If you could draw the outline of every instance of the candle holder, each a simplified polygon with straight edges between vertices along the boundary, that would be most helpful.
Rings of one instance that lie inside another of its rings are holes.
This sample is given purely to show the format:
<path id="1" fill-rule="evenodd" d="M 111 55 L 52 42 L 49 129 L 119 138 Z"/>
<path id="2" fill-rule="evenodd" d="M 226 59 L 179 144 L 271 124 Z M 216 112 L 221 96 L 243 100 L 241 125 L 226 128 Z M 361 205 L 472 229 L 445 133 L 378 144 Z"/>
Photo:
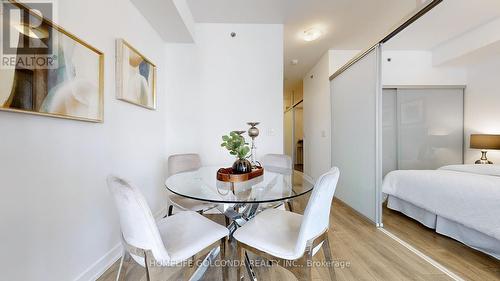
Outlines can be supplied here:
<path id="1" fill-rule="evenodd" d="M 249 138 L 250 136 L 252 140 L 251 151 L 251 163 L 254 167 L 255 166 L 257 165 L 256 158 L 256 152 L 255 139 L 259 134 L 259 130 L 256 126 L 260 124 L 260 122 L 248 122 L 247 125 L 251 126 L 248 131 Z"/>

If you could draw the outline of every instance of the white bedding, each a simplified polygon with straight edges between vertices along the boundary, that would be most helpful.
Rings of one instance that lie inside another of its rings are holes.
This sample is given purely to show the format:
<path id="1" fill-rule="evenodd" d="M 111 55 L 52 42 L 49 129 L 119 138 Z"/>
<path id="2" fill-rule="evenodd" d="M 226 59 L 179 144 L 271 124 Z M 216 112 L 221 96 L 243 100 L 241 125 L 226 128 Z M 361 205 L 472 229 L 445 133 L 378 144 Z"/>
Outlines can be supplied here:
<path id="1" fill-rule="evenodd" d="M 445 218 L 462 224 L 494 238 L 500 240 L 500 165 L 454 165 L 443 167 L 437 170 L 399 170 L 388 173 L 384 179 L 383 192 L 409 202 L 421 208 Z"/>

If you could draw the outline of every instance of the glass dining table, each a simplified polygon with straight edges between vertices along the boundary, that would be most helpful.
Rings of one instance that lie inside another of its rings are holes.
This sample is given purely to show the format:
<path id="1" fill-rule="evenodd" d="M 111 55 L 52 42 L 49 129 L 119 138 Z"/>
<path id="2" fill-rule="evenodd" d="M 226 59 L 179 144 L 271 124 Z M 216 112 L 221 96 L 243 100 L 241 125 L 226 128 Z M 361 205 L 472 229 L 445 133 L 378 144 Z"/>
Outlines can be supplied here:
<path id="1" fill-rule="evenodd" d="M 292 169 L 286 169 L 275 167 L 266 167 L 263 175 L 244 182 L 225 182 L 217 180 L 216 175 L 219 168 L 214 166 L 206 166 L 197 170 L 185 172 L 173 175 L 168 178 L 165 183 L 166 188 L 171 192 L 180 196 L 196 200 L 218 204 L 218 209 L 234 222 L 240 219 L 249 220 L 259 211 L 264 209 L 278 206 L 282 204 L 286 201 L 291 200 L 309 193 L 313 188 L 313 183 L 310 178 L 301 174 L 294 173 Z"/>
<path id="2" fill-rule="evenodd" d="M 274 208 L 279 206 L 288 201 L 298 198 L 307 194 L 312 191 L 314 184 L 311 178 L 300 173 L 297 173 L 290 169 L 285 169 L 277 167 L 265 167 L 263 175 L 244 182 L 237 182 L 233 183 L 220 181 L 216 177 L 219 167 L 213 166 L 205 166 L 197 170 L 179 173 L 168 177 L 165 183 L 166 188 L 171 192 L 180 196 L 200 201 L 214 203 L 219 211 L 225 215 L 226 219 L 226 225 L 230 231 L 229 240 L 231 242 L 234 231 L 261 211 L 268 208 Z M 219 253 L 214 251 L 207 258 L 213 258 Z M 247 265 L 251 277 L 253 274 L 251 268 Z"/>

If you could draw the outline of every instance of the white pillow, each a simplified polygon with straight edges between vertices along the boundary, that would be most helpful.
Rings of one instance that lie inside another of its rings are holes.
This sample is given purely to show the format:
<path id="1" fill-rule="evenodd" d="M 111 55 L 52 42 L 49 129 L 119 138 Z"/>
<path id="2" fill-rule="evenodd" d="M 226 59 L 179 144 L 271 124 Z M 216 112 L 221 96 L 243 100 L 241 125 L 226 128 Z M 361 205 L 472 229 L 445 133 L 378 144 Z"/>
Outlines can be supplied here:
<path id="1" fill-rule="evenodd" d="M 478 174 L 484 175 L 495 176 L 499 176 L 500 178 L 500 165 L 488 164 L 466 164 L 464 165 L 450 165 L 439 168 L 439 170 L 448 170 L 462 172 Z"/>

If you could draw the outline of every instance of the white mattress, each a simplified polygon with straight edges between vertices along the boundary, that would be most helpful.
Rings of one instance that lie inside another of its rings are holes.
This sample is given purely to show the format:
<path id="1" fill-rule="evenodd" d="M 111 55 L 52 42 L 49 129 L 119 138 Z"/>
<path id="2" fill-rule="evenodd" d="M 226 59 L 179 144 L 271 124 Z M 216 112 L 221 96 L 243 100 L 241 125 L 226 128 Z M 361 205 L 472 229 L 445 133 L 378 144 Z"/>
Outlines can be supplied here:
<path id="1" fill-rule="evenodd" d="M 422 208 L 418 207 L 411 203 L 393 196 L 389 195 L 388 200 L 387 207 L 400 212 L 418 221 L 427 227 L 436 230 L 437 233 L 450 237 L 470 247 L 485 253 L 497 259 L 500 259 L 500 241 L 471 228 L 465 226 L 459 223 L 437 215 Z"/>
<path id="2" fill-rule="evenodd" d="M 500 174 L 500 166 L 494 165 L 485 166 L 481 165 L 459 165 L 444 167 L 438 170 L 401 170 L 390 172 L 385 176 L 382 189 L 383 193 L 396 197 L 438 216 L 461 224 L 500 241 L 500 176 L 496 176 L 496 170 Z"/>

